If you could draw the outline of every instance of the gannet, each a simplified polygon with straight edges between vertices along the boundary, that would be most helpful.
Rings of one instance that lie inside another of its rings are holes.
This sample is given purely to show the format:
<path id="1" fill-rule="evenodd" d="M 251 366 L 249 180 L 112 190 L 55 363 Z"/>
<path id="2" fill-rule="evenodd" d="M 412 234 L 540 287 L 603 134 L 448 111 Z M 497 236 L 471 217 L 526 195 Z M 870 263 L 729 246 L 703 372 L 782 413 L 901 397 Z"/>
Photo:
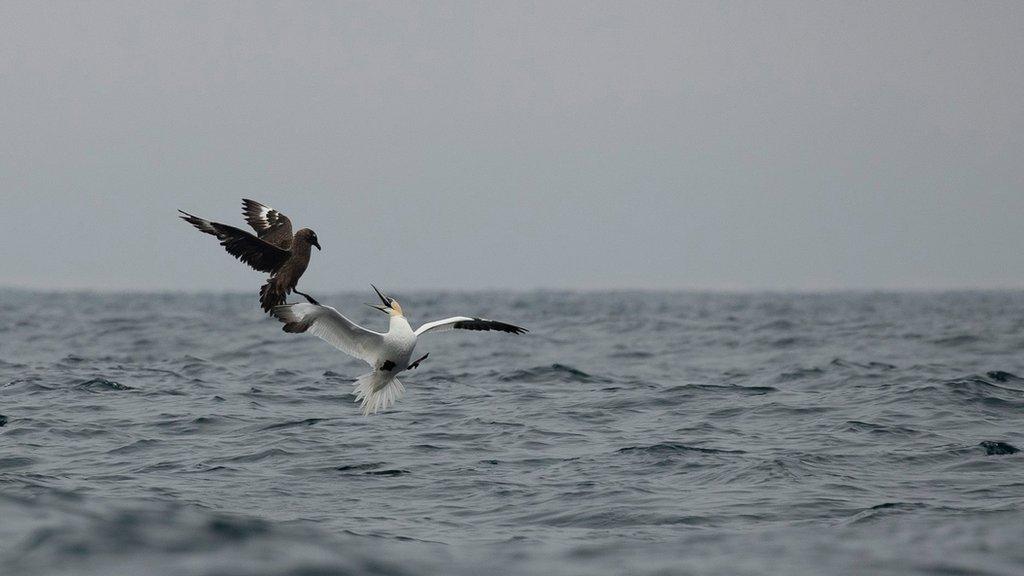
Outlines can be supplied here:
<path id="1" fill-rule="evenodd" d="M 299 333 L 308 331 L 342 351 L 369 364 L 374 370 L 357 378 L 354 384 L 355 401 L 360 403 L 364 415 L 374 414 L 389 407 L 404 394 L 405 388 L 396 377 L 400 372 L 416 368 L 429 354 L 410 362 L 418 337 L 428 332 L 437 332 L 459 329 L 478 331 L 500 331 L 518 334 L 528 332 L 524 327 L 480 318 L 457 316 L 425 323 L 413 331 L 398 301 L 385 295 L 375 287 L 371 285 L 383 304 L 367 304 L 391 316 L 387 333 L 378 333 L 359 326 L 331 307 L 312 303 L 277 305 L 270 313 L 284 323 L 283 330 L 290 333 Z"/>
<path id="2" fill-rule="evenodd" d="M 272 274 L 260 291 L 260 303 L 264 311 L 269 311 L 275 305 L 283 304 L 288 293 L 292 291 L 303 296 L 312 303 L 316 303 L 315 299 L 297 289 L 297 283 L 309 264 L 312 245 L 321 250 L 315 231 L 307 228 L 300 229 L 293 236 L 291 220 L 279 211 L 249 199 L 243 199 L 243 214 L 258 236 L 232 226 L 203 219 L 183 211 L 181 218 L 203 232 L 216 236 L 228 253 L 257 270 Z"/>

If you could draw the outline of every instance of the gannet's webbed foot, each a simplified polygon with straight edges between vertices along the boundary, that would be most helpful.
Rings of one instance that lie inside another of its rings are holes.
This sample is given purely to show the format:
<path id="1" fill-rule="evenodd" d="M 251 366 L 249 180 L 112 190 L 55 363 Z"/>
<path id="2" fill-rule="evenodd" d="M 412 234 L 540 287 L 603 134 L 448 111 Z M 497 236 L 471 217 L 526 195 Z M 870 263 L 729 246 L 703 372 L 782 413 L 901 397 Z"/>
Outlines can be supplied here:
<path id="1" fill-rule="evenodd" d="M 418 368 L 419 364 L 429 356 L 429 352 L 425 354 L 421 357 L 408 366 L 407 370 Z"/>
<path id="2" fill-rule="evenodd" d="M 294 292 L 306 298 L 308 302 L 314 305 L 319 305 L 319 302 L 312 297 L 304 293 L 297 290 L 298 289 L 293 289 Z"/>

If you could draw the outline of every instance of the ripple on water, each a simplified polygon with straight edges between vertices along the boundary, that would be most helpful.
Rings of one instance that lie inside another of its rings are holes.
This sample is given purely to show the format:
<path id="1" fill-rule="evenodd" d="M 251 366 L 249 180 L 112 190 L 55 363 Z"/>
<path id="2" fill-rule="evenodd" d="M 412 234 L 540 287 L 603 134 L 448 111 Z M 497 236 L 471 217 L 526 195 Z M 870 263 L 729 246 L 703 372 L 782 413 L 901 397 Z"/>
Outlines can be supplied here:
<path id="1" fill-rule="evenodd" d="M 276 430 L 281 429 L 297 427 L 306 427 L 315 425 L 326 420 L 325 418 L 307 418 L 303 420 L 282 422 L 269 425 L 259 429 L 262 431 Z"/>
<path id="2" fill-rule="evenodd" d="M 616 451 L 619 453 L 633 453 L 663 455 L 664 454 L 683 454 L 688 453 L 711 454 L 744 454 L 745 452 L 741 450 L 733 450 L 692 446 L 682 444 L 673 442 L 664 442 L 645 446 L 633 446 L 621 448 Z"/>
<path id="3" fill-rule="evenodd" d="M 509 373 L 499 375 L 499 380 L 509 382 L 548 383 L 552 381 L 571 383 L 594 383 L 611 382 L 611 379 L 591 374 L 570 366 L 557 363 L 547 366 L 539 366 L 529 369 L 513 371 Z"/>
<path id="4" fill-rule="evenodd" d="M 74 385 L 76 389 L 94 393 L 98 393 L 118 391 L 124 391 L 133 390 L 134 388 L 120 383 L 102 378 L 95 378 L 79 382 Z"/>

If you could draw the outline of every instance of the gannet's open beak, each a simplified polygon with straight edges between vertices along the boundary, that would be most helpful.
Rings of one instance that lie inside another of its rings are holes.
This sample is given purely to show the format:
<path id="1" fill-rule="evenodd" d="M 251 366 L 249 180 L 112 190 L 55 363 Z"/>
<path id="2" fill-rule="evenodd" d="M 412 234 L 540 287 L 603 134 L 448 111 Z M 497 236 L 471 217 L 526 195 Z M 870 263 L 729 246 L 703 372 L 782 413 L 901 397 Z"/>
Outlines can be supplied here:
<path id="1" fill-rule="evenodd" d="M 391 306 L 391 299 L 387 297 L 375 286 L 372 283 L 371 286 L 373 288 L 385 307 L 390 308 Z"/>
<path id="2" fill-rule="evenodd" d="M 391 308 L 380 305 L 366 303 L 365 305 L 378 310 L 385 313 L 390 313 L 390 309 Z"/>

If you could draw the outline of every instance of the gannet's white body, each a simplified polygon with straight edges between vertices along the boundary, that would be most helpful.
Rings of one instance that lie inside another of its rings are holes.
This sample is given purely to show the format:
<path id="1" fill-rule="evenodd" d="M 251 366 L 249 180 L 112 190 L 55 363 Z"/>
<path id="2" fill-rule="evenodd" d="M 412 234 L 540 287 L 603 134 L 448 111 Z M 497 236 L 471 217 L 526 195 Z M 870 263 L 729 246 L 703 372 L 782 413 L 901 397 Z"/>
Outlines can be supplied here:
<path id="1" fill-rule="evenodd" d="M 496 330 L 519 334 L 528 331 L 523 328 L 509 324 L 478 318 L 459 316 L 426 323 L 414 331 L 405 317 L 400 304 L 395 300 L 386 296 L 374 287 L 384 305 L 370 305 L 390 315 L 389 330 L 385 333 L 378 333 L 359 326 L 331 307 L 317 304 L 303 303 L 276 306 L 271 313 L 285 324 L 283 328 L 285 332 L 310 332 L 344 352 L 368 363 L 375 370 L 360 377 L 354 382 L 356 401 L 361 403 L 363 413 L 368 415 L 387 408 L 404 394 L 404 386 L 396 377 L 400 372 L 417 367 L 426 355 L 409 364 L 419 336 L 427 332 L 458 329 L 475 330 Z"/>

